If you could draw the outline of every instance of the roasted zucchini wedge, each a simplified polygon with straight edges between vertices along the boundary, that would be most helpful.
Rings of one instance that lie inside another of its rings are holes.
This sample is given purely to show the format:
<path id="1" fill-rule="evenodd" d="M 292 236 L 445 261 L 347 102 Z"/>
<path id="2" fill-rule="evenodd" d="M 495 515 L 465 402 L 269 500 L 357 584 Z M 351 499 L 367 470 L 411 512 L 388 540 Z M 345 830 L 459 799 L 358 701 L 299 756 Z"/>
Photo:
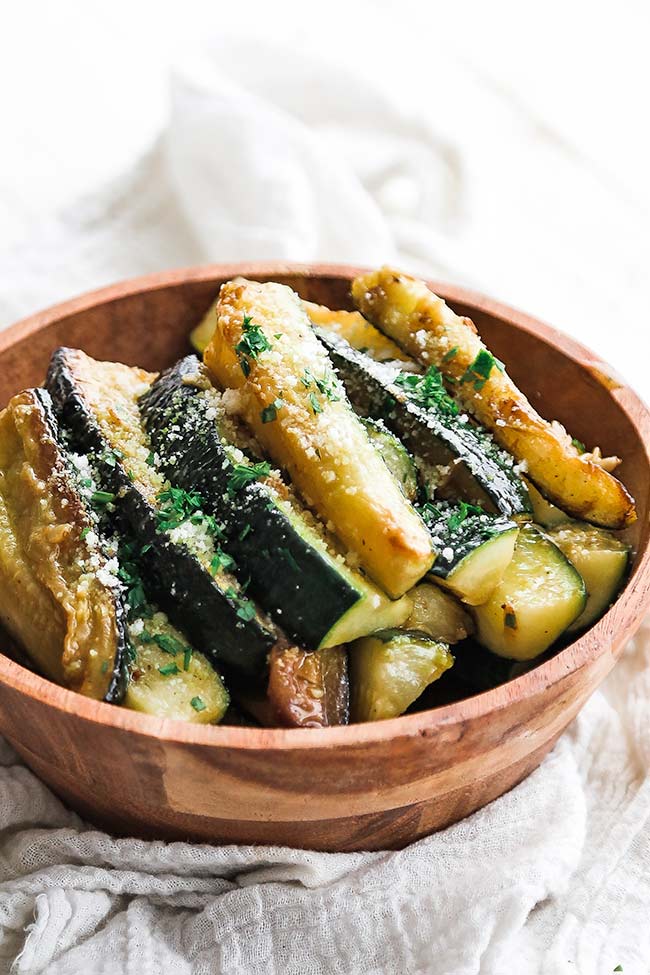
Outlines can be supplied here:
<path id="1" fill-rule="evenodd" d="M 547 531 L 548 536 L 560 549 L 578 571 L 584 580 L 587 593 L 587 600 L 583 613 L 568 627 L 569 631 L 584 629 L 600 617 L 615 599 L 627 572 L 630 555 L 630 546 L 607 531 L 588 524 L 573 521 L 558 525 Z"/>
<path id="2" fill-rule="evenodd" d="M 464 639 L 473 632 L 474 627 L 472 618 L 467 610 L 456 597 L 437 586 L 429 583 L 421 583 L 408 593 L 413 608 L 410 615 L 403 625 L 402 629 L 422 632 L 437 640 L 450 644 L 454 644 Z"/>
<path id="3" fill-rule="evenodd" d="M 249 590 L 289 637 L 308 649 L 338 646 L 381 627 L 400 625 L 411 610 L 408 599 L 392 601 L 369 580 L 346 563 L 333 538 L 301 504 L 276 471 L 254 454 L 257 445 L 227 411 L 228 394 L 223 395 L 212 386 L 207 371 L 194 356 L 188 356 L 160 376 L 140 401 L 141 412 L 161 469 L 175 486 L 201 495 L 205 512 L 218 518 L 223 535 L 222 545 L 249 583 Z"/>
<path id="4" fill-rule="evenodd" d="M 303 306 L 310 320 L 331 335 L 344 338 L 355 348 L 365 352 L 378 361 L 398 360 L 409 364 L 408 358 L 397 345 L 380 332 L 358 312 L 332 310 L 324 306 L 303 300 Z M 199 323 L 190 333 L 190 343 L 201 356 L 215 333 L 217 324 L 217 299 L 215 299 Z"/>
<path id="5" fill-rule="evenodd" d="M 48 393 L 37 388 L 17 394 L 0 415 L 0 620 L 44 676 L 96 700 L 119 703 L 124 696 L 127 678 L 128 636 L 126 630 L 126 617 L 114 559 L 108 557 L 95 530 L 90 510 L 80 492 L 57 427 Z"/>
<path id="6" fill-rule="evenodd" d="M 333 647 L 310 653 L 294 646 L 281 649 L 275 649 L 270 656 L 268 695 L 275 724 L 287 727 L 323 727 L 347 724 L 349 719 L 349 690 L 347 652 L 344 647 Z"/>
<path id="7" fill-rule="evenodd" d="M 450 590 L 468 605 L 479 605 L 485 602 L 502 580 L 505 572 L 513 557 L 519 529 L 515 523 L 506 517 L 490 515 L 463 502 L 456 505 L 446 502 L 428 502 L 419 509 L 432 534 L 433 542 L 440 554 L 429 573 L 435 580 Z"/>
<path id="8" fill-rule="evenodd" d="M 529 660 L 543 653 L 584 611 L 586 603 L 585 583 L 577 570 L 554 543 L 533 525 L 525 525 L 519 532 L 513 558 L 506 569 L 502 580 L 486 603 L 473 609 L 478 641 L 498 655 L 517 660 Z"/>
<path id="9" fill-rule="evenodd" d="M 550 528 L 560 524 L 565 523 L 570 520 L 569 515 L 547 500 L 539 491 L 532 482 L 526 480 L 528 490 L 533 512 L 533 522 L 546 528 Z"/>
<path id="10" fill-rule="evenodd" d="M 361 418 L 371 442 L 382 458 L 387 467 L 399 484 L 402 492 L 409 501 L 413 502 L 417 500 L 419 492 L 417 468 L 413 459 L 404 445 L 385 425 L 382 420 L 376 420 Z"/>
<path id="11" fill-rule="evenodd" d="M 306 501 L 333 529 L 347 549 L 355 553 L 365 571 L 394 599 L 402 595 L 424 575 L 434 560 L 430 538 L 422 522 L 371 445 L 361 423 L 352 410 L 327 355 L 315 335 L 297 295 L 284 285 L 255 283 L 239 279 L 222 286 L 218 305 L 217 330 L 205 352 L 205 362 L 221 384 L 238 392 L 231 402 L 275 461 L 288 471 L 292 482 Z M 269 421 L 269 407 L 275 412 Z"/>
<path id="12" fill-rule="evenodd" d="M 201 498 L 171 488 L 156 466 L 156 459 L 139 417 L 138 399 L 146 391 L 156 376 L 118 363 L 97 362 L 78 350 L 60 349 L 53 356 L 46 381 L 61 423 L 80 450 L 88 452 L 107 505 L 114 507 L 117 521 L 126 525 L 141 547 L 143 571 L 153 598 L 192 642 L 212 658 L 234 669 L 258 676 L 265 672 L 267 655 L 279 637 L 274 625 L 262 616 L 251 600 L 245 595 L 235 576 L 225 569 L 219 541 L 219 525 L 203 515 Z"/>
<path id="13" fill-rule="evenodd" d="M 454 386 L 455 393 L 466 409 L 491 431 L 497 441 L 525 467 L 531 479 L 549 500 L 573 516 L 605 527 L 622 528 L 636 520 L 634 502 L 621 482 L 578 450 L 569 436 L 558 424 L 551 424 L 542 418 L 508 376 L 503 366 L 486 348 L 469 319 L 458 316 L 421 281 L 386 267 L 356 278 L 351 287 L 356 306 L 370 321 L 424 366 L 435 365 Z"/>
<path id="14" fill-rule="evenodd" d="M 489 436 L 469 422 L 466 414 L 461 414 L 455 403 L 432 377 L 404 373 L 394 364 L 378 364 L 340 339 L 333 339 L 319 330 L 317 334 L 327 349 L 354 408 L 363 416 L 381 420 L 400 440 L 414 458 L 427 495 L 445 498 L 459 498 L 493 512 L 509 515 L 530 515 L 530 503 L 525 485 L 513 467 L 513 459 L 497 447 Z"/>
<path id="15" fill-rule="evenodd" d="M 377 362 L 396 361 L 410 367 L 412 363 L 398 345 L 388 338 L 357 311 L 332 310 L 324 306 L 305 301 L 303 305 L 308 316 L 312 323 L 334 338 L 344 339 L 354 348 L 368 355 Z"/>
<path id="16" fill-rule="evenodd" d="M 418 631 L 384 630 L 352 643 L 349 651 L 352 691 L 351 715 L 352 721 L 357 722 L 385 719 L 400 716 L 420 696 L 424 689 L 452 666 L 454 659 L 446 644 Z"/>

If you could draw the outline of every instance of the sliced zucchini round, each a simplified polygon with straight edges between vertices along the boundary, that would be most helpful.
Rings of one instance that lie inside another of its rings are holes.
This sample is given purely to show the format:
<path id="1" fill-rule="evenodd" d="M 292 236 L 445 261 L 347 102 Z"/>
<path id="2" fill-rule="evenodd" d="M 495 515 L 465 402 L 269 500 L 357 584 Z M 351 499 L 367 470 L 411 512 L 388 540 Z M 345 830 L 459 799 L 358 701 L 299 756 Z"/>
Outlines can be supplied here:
<path id="1" fill-rule="evenodd" d="M 418 483 L 417 472 L 414 461 L 404 445 L 385 425 L 381 420 L 361 419 L 371 441 L 381 456 L 389 470 L 398 482 L 405 497 L 412 502 L 416 500 L 418 493 Z"/>
<path id="2" fill-rule="evenodd" d="M 548 531 L 548 535 L 583 577 L 587 592 L 587 600 L 584 612 L 567 628 L 572 632 L 587 627 L 602 615 L 615 598 L 621 586 L 629 564 L 630 546 L 606 530 L 581 522 L 570 521 Z"/>
<path id="3" fill-rule="evenodd" d="M 513 558 L 506 569 L 502 580 L 486 603 L 473 609 L 478 641 L 498 655 L 518 660 L 529 660 L 544 652 L 583 612 L 586 602 L 586 588 L 582 577 L 557 546 L 537 528 L 526 524 L 520 530 Z"/>
<path id="4" fill-rule="evenodd" d="M 356 641 L 349 649 L 352 695 L 351 715 L 354 722 L 361 722 L 391 718 L 401 715 L 421 694 L 425 688 L 452 666 L 454 658 L 444 642 L 434 640 L 426 634 L 418 631 L 384 630 Z"/>
<path id="5" fill-rule="evenodd" d="M 157 611 L 150 620 L 133 622 L 129 628 L 134 655 L 125 702 L 127 708 L 160 717 L 205 724 L 219 722 L 228 708 L 229 696 L 220 676 L 203 654 L 192 650 L 181 633 L 172 626 L 165 614 Z"/>
<path id="6" fill-rule="evenodd" d="M 467 637 L 473 630 L 473 619 L 457 598 L 435 585 L 422 582 L 407 594 L 412 601 L 413 607 L 411 614 L 403 625 L 403 629 L 423 632 L 435 639 L 454 644 Z"/>
<path id="7" fill-rule="evenodd" d="M 439 553 L 429 575 L 432 579 L 451 591 L 464 602 L 471 606 L 479 605 L 487 601 L 502 579 L 505 571 L 512 558 L 519 529 L 513 521 L 502 516 L 490 515 L 466 503 L 452 504 L 445 502 L 432 503 L 428 502 L 419 510 L 431 533 L 435 550 Z"/>

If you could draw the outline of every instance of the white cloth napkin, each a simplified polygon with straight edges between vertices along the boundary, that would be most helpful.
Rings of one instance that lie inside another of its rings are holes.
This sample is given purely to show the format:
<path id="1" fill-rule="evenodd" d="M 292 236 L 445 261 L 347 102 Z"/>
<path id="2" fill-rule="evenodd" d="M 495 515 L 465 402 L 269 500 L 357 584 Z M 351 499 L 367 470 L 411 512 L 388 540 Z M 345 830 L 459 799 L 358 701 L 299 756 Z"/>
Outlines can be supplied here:
<path id="1" fill-rule="evenodd" d="M 4 747 L 0 754 L 0 966 L 4 972 L 57 975 L 136 972 L 140 975 L 347 975 L 379 973 L 605 975 L 621 965 L 626 975 L 646 975 L 650 967 L 650 627 L 646 624 L 601 692 L 596 694 L 538 771 L 516 789 L 465 821 L 397 853 L 327 855 L 275 848 L 221 847 L 114 839 L 91 829 L 70 812 Z M 251 58 L 246 44 L 220 42 L 173 78 L 169 122 L 150 152 L 122 179 L 0 252 L 0 324 L 90 287 L 165 267 L 220 260 L 280 258 L 376 264 L 388 260 L 444 277 L 469 280 L 508 298 L 523 279 L 525 303 L 533 312 L 548 311 L 550 298 L 568 313 L 581 305 L 580 285 L 597 261 L 588 225 L 554 241 L 548 182 L 526 203 L 535 219 L 535 260 L 557 246 L 557 266 L 542 261 L 536 277 L 529 247 L 505 233 L 489 248 L 487 228 L 499 212 L 510 226 L 521 216 L 522 196 L 493 198 L 504 185 L 498 160 L 478 147 L 488 127 L 495 143 L 508 130 L 514 159 L 538 176 L 552 155 L 555 175 L 590 207 L 596 198 L 610 226 L 622 225 L 629 215 L 577 162 L 500 98 L 457 76 L 457 97 L 474 103 L 475 129 L 456 125 L 448 108 L 440 106 L 440 129 L 392 101 L 383 91 L 343 70 L 281 49 Z M 627 239 L 609 279 L 627 300 L 641 259 Z M 592 302 L 596 332 L 608 329 L 609 305 Z"/>

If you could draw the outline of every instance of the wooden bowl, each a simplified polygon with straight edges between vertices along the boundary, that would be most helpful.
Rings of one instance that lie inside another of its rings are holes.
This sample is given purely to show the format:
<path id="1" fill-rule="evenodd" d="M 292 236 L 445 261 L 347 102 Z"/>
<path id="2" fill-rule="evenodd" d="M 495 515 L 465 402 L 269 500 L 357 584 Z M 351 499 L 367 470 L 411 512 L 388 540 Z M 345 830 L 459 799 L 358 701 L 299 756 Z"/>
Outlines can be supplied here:
<path id="1" fill-rule="evenodd" d="M 334 851 L 396 848 L 462 818 L 511 788 L 538 764 L 608 672 L 648 607 L 650 577 L 648 544 L 650 415 L 641 400 L 587 349 L 549 327 L 506 306 L 459 288 L 436 283 L 431 286 L 476 323 L 490 348 L 507 363 L 509 371 L 544 415 L 562 420 L 577 437 L 625 458 L 619 473 L 637 500 L 639 520 L 629 534 L 637 552 L 630 580 L 611 610 L 583 636 L 528 674 L 494 690 L 446 706 L 387 721 L 322 730 L 249 729 L 238 727 L 203 727 L 157 719 L 89 700 L 52 684 L 0 654 L 0 730 L 26 762 L 65 802 L 95 823 L 122 834 L 205 841 L 279 844 Z M 77 346 L 100 359 L 115 359 L 156 371 L 187 351 L 187 336 L 225 280 L 237 275 L 288 283 L 304 297 L 336 307 L 349 306 L 349 283 L 357 268 L 266 264 L 204 267 L 152 275 L 97 291 L 40 313 L 0 334 L 0 405 L 21 388 L 42 383 L 50 354 L 59 345 Z"/>

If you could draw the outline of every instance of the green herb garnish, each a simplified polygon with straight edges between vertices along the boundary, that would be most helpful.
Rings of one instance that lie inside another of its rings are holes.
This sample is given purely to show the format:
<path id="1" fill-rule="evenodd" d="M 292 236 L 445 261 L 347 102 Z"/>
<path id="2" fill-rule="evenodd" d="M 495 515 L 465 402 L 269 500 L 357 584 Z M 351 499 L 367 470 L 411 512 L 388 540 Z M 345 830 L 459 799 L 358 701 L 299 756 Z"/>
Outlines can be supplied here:
<path id="1" fill-rule="evenodd" d="M 244 315 L 242 325 L 242 337 L 235 347 L 235 351 L 238 355 L 240 365 L 245 376 L 248 376 L 250 372 L 250 359 L 256 360 L 262 352 L 271 350 L 272 346 L 259 326 L 253 324 L 251 316 Z"/>
<path id="2" fill-rule="evenodd" d="M 158 668 L 159 673 L 164 676 L 168 676 L 180 673 L 179 672 L 179 669 L 176 663 L 170 663 Z"/>
<path id="3" fill-rule="evenodd" d="M 270 404 L 261 411 L 261 415 L 262 423 L 266 423 L 274 421 L 277 417 L 278 412 L 284 404 L 280 398 L 277 398 Z"/>
<path id="4" fill-rule="evenodd" d="M 90 526 L 85 526 L 82 530 L 80 534 L 80 538 L 83 540 L 87 537 L 91 529 Z"/>
<path id="5" fill-rule="evenodd" d="M 190 704 L 193 709 L 198 712 L 205 710 L 206 706 L 202 699 L 196 696 L 191 699 Z"/>
<path id="6" fill-rule="evenodd" d="M 91 503 L 102 504 L 102 505 L 112 503 L 115 499 L 116 495 L 110 492 L 98 490 L 92 491 L 91 499 Z"/>
<path id="7" fill-rule="evenodd" d="M 424 375 L 420 375 L 408 373 L 400 373 L 395 380 L 395 384 L 404 390 L 410 400 L 421 407 L 439 412 L 447 415 L 454 416 L 458 414 L 460 408 L 446 390 L 440 370 L 434 366 L 430 366 Z"/>
<path id="8" fill-rule="evenodd" d="M 578 450 L 578 452 L 582 454 L 586 452 L 586 448 L 585 444 L 578 439 L 574 437 L 571 441 L 573 446 Z"/>
<path id="9" fill-rule="evenodd" d="M 451 360 L 458 352 L 458 346 L 454 346 L 454 347 L 447 351 L 442 358 L 442 362 L 445 363 Z"/>
<path id="10" fill-rule="evenodd" d="M 269 462 L 264 461 L 254 464 L 234 464 L 229 479 L 227 489 L 228 494 L 231 498 L 243 487 L 247 484 L 268 476 L 271 470 Z"/>
<path id="11" fill-rule="evenodd" d="M 504 370 L 504 364 L 490 353 L 487 349 L 481 349 L 472 363 L 461 378 L 461 382 L 472 382 L 475 390 L 482 390 L 494 367 L 503 372 Z"/>
<path id="12" fill-rule="evenodd" d="M 188 672 L 192 657 L 193 651 L 192 647 L 189 646 L 185 648 L 183 660 L 183 669 Z"/>
<path id="13" fill-rule="evenodd" d="M 469 515 L 479 515 L 483 513 L 480 507 L 461 501 L 460 500 L 456 510 L 452 513 L 447 522 L 448 529 L 453 532 L 457 530 Z"/>
<path id="14" fill-rule="evenodd" d="M 309 393 L 309 400 L 314 414 L 318 414 L 323 412 L 323 409 L 314 392 Z"/>

